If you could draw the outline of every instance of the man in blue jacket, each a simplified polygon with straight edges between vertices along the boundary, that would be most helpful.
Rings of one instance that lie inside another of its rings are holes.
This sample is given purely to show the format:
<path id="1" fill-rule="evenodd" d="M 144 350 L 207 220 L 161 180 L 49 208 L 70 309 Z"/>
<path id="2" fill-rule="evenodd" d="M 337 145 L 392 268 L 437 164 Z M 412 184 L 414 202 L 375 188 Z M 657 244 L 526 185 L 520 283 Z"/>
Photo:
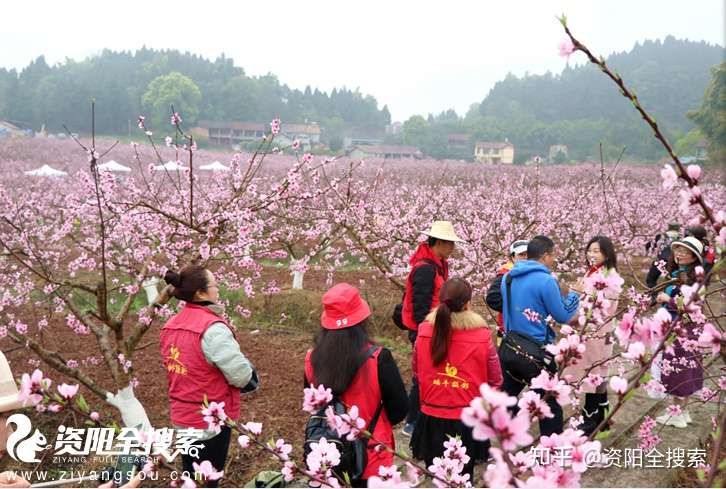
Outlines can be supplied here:
<path id="1" fill-rule="evenodd" d="M 557 365 L 552 355 L 545 351 L 545 345 L 553 343 L 556 337 L 555 331 L 546 322 L 549 316 L 557 323 L 568 323 L 576 316 L 579 306 L 579 295 L 561 286 L 551 272 L 555 263 L 554 242 L 546 236 L 535 236 L 527 246 L 528 259 L 518 261 L 503 281 L 501 287 L 503 316 L 505 335 L 499 350 L 500 361 L 504 378 L 502 390 L 515 397 L 545 368 L 551 373 L 557 372 Z M 543 436 L 563 431 L 563 414 L 561 406 L 551 396 L 547 401 L 555 417 L 540 420 L 540 431 Z"/>

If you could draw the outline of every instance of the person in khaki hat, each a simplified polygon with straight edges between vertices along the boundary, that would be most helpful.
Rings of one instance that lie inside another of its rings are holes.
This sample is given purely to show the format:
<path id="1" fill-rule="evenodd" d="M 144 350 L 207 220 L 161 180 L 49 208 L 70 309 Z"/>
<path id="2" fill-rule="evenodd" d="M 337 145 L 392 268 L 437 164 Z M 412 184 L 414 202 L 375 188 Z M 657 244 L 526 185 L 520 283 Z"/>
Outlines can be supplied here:
<path id="1" fill-rule="evenodd" d="M 442 285 L 448 278 L 448 258 L 455 249 L 456 243 L 464 241 L 457 236 L 451 221 L 434 221 L 429 230 L 421 232 L 428 237 L 427 241 L 420 243 L 409 261 L 411 268 L 406 281 L 406 288 L 402 305 L 402 322 L 408 330 L 409 340 L 414 346 L 417 336 L 418 325 L 424 321 L 429 312 L 439 304 L 439 293 Z M 409 396 L 409 413 L 402 433 L 407 436 L 411 436 L 420 411 L 418 381 L 414 376 Z"/>

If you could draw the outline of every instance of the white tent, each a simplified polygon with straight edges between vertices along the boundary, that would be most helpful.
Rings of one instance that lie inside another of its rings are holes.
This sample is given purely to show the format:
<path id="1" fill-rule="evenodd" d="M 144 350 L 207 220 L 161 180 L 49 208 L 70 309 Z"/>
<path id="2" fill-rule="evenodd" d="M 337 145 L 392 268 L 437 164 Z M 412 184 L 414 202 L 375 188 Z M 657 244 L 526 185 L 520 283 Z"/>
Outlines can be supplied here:
<path id="1" fill-rule="evenodd" d="M 32 176 L 43 176 L 60 177 L 68 175 L 63 171 L 54 169 L 45 163 L 41 168 L 35 170 L 25 171 L 24 174 Z"/>
<path id="2" fill-rule="evenodd" d="M 170 171 L 183 171 L 188 169 L 181 165 L 176 161 L 169 161 L 163 165 L 158 165 L 153 168 L 157 171 L 161 171 L 165 170 Z"/>
<path id="3" fill-rule="evenodd" d="M 98 165 L 98 171 L 122 172 L 130 172 L 132 169 L 124 165 L 120 164 L 113 160 L 108 161 L 108 162 Z"/>
<path id="4" fill-rule="evenodd" d="M 200 166 L 199 168 L 200 170 L 209 171 L 229 171 L 230 167 L 226 166 L 218 161 L 215 161 L 209 164 Z"/>

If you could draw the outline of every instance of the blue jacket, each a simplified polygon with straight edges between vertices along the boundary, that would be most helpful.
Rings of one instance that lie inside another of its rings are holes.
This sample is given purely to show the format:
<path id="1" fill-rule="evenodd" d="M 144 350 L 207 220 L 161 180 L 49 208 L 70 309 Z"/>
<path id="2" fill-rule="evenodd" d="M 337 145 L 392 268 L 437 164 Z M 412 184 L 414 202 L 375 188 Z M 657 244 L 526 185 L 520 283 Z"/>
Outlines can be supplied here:
<path id="1" fill-rule="evenodd" d="M 511 288 L 511 310 L 509 306 L 510 299 L 506 291 L 506 279 L 502 280 L 501 289 L 503 300 L 503 312 L 505 332 L 512 331 L 527 335 L 542 343 L 552 343 L 555 338 L 555 333 L 545 322 L 545 317 L 550 316 L 558 323 L 567 323 L 575 316 L 579 307 L 579 295 L 572 291 L 563 299 L 557 280 L 551 274 L 550 270 L 542 263 L 532 260 L 519 260 L 508 274 L 512 279 Z M 539 320 L 534 321 L 524 315 L 526 308 L 539 314 Z"/>

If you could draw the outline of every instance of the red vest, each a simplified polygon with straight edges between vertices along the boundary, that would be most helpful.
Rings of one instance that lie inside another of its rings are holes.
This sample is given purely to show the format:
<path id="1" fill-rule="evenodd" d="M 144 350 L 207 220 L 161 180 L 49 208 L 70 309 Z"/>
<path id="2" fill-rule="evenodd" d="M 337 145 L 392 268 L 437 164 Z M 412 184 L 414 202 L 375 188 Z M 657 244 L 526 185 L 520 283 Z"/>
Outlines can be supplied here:
<path id="1" fill-rule="evenodd" d="M 427 244 L 423 243 L 419 247 L 411 260 L 412 268 L 408 275 L 407 279 L 402 311 L 402 320 L 405 326 L 411 330 L 415 331 L 419 328 L 415 320 L 413 306 L 413 291 L 412 282 L 414 273 L 417 268 L 423 265 L 430 265 L 435 264 L 435 268 L 436 272 L 435 276 L 434 291 L 431 304 L 428 312 L 436 307 L 439 302 L 439 293 L 442 285 L 448 278 L 448 265 L 446 260 L 442 260 L 432 253 Z"/>
<path id="2" fill-rule="evenodd" d="M 366 426 L 370 423 L 382 399 L 378 376 L 378 357 L 380 350 L 379 348 L 358 370 L 346 391 L 340 396 L 342 401 L 347 407 L 358 406 L 360 417 L 366 421 Z M 392 453 L 386 451 L 376 452 L 374 443 L 369 442 L 368 449 L 368 462 L 362 478 L 367 479 L 372 476 L 378 476 L 379 466 L 391 466 L 394 462 Z M 395 443 L 392 427 L 387 417 L 385 409 L 382 409 L 373 433 L 376 439 L 395 449 Z M 311 358 L 312 349 L 306 353 L 305 366 L 305 377 L 311 384 L 315 383 L 312 369 Z"/>
<path id="3" fill-rule="evenodd" d="M 415 346 L 416 364 L 416 372 L 419 384 L 421 411 L 430 416 L 447 419 L 460 419 L 462 409 L 470 404 L 471 400 L 480 395 L 479 384 L 488 382 L 487 363 L 490 348 L 494 348 L 492 342 L 490 329 L 485 325 L 480 328 L 462 330 L 452 329 L 447 356 L 439 365 L 434 366 L 431 354 L 433 327 L 427 320 L 419 325 L 418 335 Z"/>
<path id="4" fill-rule="evenodd" d="M 201 347 L 202 336 L 213 323 L 225 321 L 213 313 L 206 307 L 194 304 L 187 304 L 181 311 L 170 319 L 160 332 L 160 347 L 164 365 L 167 372 L 169 392 L 171 420 L 173 424 L 180 426 L 207 429 L 208 425 L 203 420 L 201 410 L 205 395 L 209 402 L 223 402 L 226 415 L 234 421 L 240 418 L 240 389 L 229 384 L 220 369 L 207 362 Z"/>

